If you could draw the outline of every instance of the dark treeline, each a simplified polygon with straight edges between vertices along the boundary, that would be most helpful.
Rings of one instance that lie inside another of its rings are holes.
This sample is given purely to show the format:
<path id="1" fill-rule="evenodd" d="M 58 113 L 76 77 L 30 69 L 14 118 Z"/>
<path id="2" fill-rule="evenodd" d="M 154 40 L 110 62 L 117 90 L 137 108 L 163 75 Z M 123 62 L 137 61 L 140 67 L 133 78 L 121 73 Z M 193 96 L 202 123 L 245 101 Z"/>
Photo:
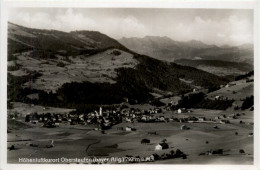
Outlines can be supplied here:
<path id="1" fill-rule="evenodd" d="M 240 76 L 235 77 L 235 81 L 236 81 L 247 78 L 253 75 L 254 75 L 254 71 L 251 71 L 243 75 L 238 75 Z"/>
<path id="2" fill-rule="evenodd" d="M 215 100 L 205 99 L 205 94 L 201 92 L 199 93 L 191 94 L 187 96 L 183 96 L 181 100 L 179 101 L 178 105 L 172 107 L 173 110 L 180 108 L 197 108 L 210 109 L 221 110 L 225 110 L 229 107 L 232 106 L 233 100 Z"/>
<path id="3" fill-rule="evenodd" d="M 242 111 L 243 110 L 250 108 L 254 105 L 254 96 L 253 95 L 249 97 L 246 97 L 246 98 L 243 103 L 241 107 Z"/>
<path id="4" fill-rule="evenodd" d="M 32 72 L 25 76 L 19 76 L 21 77 L 14 76 L 8 73 L 8 85 L 7 90 L 8 100 L 13 101 L 21 101 L 25 102 L 27 99 L 26 100 L 26 95 L 37 92 L 37 90 L 29 88 L 22 88 L 22 84 L 26 83 L 26 82 L 30 81 L 34 82 L 36 79 L 36 78 L 41 76 L 41 74 L 36 72 Z"/>

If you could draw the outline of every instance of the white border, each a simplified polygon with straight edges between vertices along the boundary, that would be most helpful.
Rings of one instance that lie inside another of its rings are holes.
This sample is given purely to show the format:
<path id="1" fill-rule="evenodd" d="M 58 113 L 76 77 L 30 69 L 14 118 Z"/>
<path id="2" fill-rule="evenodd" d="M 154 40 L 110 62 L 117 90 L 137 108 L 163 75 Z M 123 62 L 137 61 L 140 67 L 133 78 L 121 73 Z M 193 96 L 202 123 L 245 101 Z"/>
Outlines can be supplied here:
<path id="1" fill-rule="evenodd" d="M 72 169 L 95 169 L 106 168 L 115 170 L 128 169 L 133 169 L 137 170 L 146 169 L 156 169 L 160 170 L 171 169 L 182 169 L 186 170 L 198 168 L 199 169 L 221 169 L 225 170 L 232 169 L 246 169 L 258 170 L 260 169 L 259 140 L 260 135 L 259 130 L 260 119 L 259 110 L 259 79 L 258 74 L 260 71 L 258 65 L 260 63 L 259 54 L 259 27 L 260 13 L 259 6 L 260 4 L 258 0 L 246 1 L 239 1 L 233 0 L 227 2 L 223 0 L 219 1 L 209 1 L 184 0 L 180 1 L 174 0 L 100 0 L 68 0 L 64 1 L 54 0 L 26 0 L 28 1 L 3 0 L 1 6 L 1 36 L 0 75 L 0 101 L 1 121 L 0 123 L 1 127 L 0 131 L 1 138 L 1 153 L 0 158 L 1 168 L 5 170 L 14 170 L 53 169 L 57 170 Z M 150 165 L 141 165 L 137 164 L 125 165 L 79 165 L 75 164 L 71 165 L 45 165 L 41 164 L 37 165 L 33 164 L 7 164 L 7 123 L 7 105 L 6 107 L 7 99 L 7 22 L 7 13 L 9 9 L 14 7 L 49 7 L 92 8 L 98 7 L 109 8 L 187 8 L 194 8 L 237 9 L 254 9 L 254 59 L 255 73 L 254 94 L 255 98 L 254 125 L 254 165 L 160 165 L 156 164 Z"/>

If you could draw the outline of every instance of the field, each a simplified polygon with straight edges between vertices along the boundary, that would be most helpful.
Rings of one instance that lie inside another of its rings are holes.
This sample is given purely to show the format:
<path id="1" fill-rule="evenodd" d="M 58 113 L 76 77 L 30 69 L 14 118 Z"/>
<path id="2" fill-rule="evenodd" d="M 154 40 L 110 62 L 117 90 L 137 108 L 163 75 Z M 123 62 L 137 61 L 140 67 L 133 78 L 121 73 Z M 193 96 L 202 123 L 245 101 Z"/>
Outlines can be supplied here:
<path id="1" fill-rule="evenodd" d="M 133 55 L 123 51 L 117 50 L 121 55 L 114 55 L 112 50 L 108 50 L 88 57 L 83 55 L 81 56 L 67 57 L 57 56 L 57 59 L 53 60 L 47 60 L 39 58 L 31 58 L 31 52 L 25 52 L 16 54 L 17 59 L 15 63 L 24 67 L 17 70 L 9 71 L 9 73 L 15 76 L 21 76 L 26 75 L 30 72 L 35 71 L 42 74 L 42 76 L 34 82 L 29 81 L 22 86 L 41 90 L 50 91 L 55 91 L 63 85 L 63 84 L 73 82 L 82 82 L 86 81 L 95 82 L 106 82 L 115 83 L 113 79 L 117 76 L 115 69 L 122 67 L 122 66 L 134 68 L 138 64 L 137 60 L 133 59 Z M 16 64 L 12 61 L 8 61 L 8 67 L 13 66 Z M 57 64 L 62 63 L 61 66 Z"/>
<path id="2" fill-rule="evenodd" d="M 33 124 L 24 122 L 24 115 L 14 120 L 8 120 L 8 146 L 14 145 L 15 149 L 8 151 L 8 163 L 18 163 L 18 158 L 59 158 L 64 157 L 68 158 L 99 157 L 123 157 L 127 155 L 147 157 L 155 153 L 159 154 L 168 153 L 172 150 L 180 149 L 187 155 L 187 159 L 178 158 L 163 160 L 159 160 L 151 163 L 195 164 L 199 164 L 203 163 L 208 164 L 237 164 L 253 164 L 253 137 L 249 137 L 248 134 L 253 132 L 253 111 L 242 111 L 234 112 L 242 114 L 238 119 L 227 118 L 231 123 L 229 124 L 203 123 L 183 123 L 179 122 L 157 123 L 142 123 L 138 122 L 130 123 L 124 122 L 114 126 L 103 134 L 99 131 L 94 129 L 97 125 L 70 125 L 66 123 L 61 123 L 57 128 L 44 128 L 41 123 Z M 234 111 L 227 111 L 211 110 L 195 109 L 190 113 L 175 114 L 171 111 L 165 112 L 165 114 L 160 113 L 156 116 L 164 115 L 166 117 L 171 116 L 176 117 L 195 116 L 199 117 L 204 116 L 209 119 L 213 119 L 224 114 L 228 116 L 233 114 Z M 155 151 L 155 146 L 164 139 L 166 139 L 170 149 L 160 151 Z M 199 156 L 200 153 L 204 153 L 212 149 L 223 149 L 223 155 L 203 155 Z M 124 130 L 118 130 L 118 127 L 124 127 L 129 126 L 136 128 L 136 131 L 127 132 Z M 150 139 L 151 144 L 141 144 L 140 141 L 145 138 Z M 54 147 L 50 148 L 45 147 L 50 144 L 51 139 L 54 141 Z M 187 130 L 181 130 L 181 125 L 186 125 L 191 129 Z M 27 108 L 20 103 L 15 105 L 17 110 L 20 107 Z M 49 108 L 49 112 L 57 111 L 57 108 Z M 151 135 L 147 132 L 156 132 L 156 135 Z M 239 153 L 240 148 L 244 150 L 244 154 Z M 240 124 L 241 119 L 245 124 Z M 217 125 L 218 129 L 212 128 Z M 239 134 L 235 135 L 236 131 Z"/>

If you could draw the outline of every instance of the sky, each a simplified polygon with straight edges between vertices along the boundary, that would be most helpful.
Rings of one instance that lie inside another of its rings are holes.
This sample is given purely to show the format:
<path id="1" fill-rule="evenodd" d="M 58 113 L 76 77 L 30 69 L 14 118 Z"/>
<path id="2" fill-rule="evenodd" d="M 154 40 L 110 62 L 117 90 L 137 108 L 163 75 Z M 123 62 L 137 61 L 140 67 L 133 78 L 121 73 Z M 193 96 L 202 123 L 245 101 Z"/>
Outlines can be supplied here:
<path id="1" fill-rule="evenodd" d="M 186 9 L 140 8 L 17 8 L 9 10 L 8 19 L 11 22 L 20 25 L 32 28 L 47 29 L 53 29 L 68 32 L 78 30 L 91 30 L 98 31 L 118 40 L 123 37 L 137 37 L 141 38 L 145 36 L 166 36 L 177 41 L 181 41 L 198 40 L 208 44 L 236 46 L 247 43 L 253 43 L 253 10 L 249 9 Z"/>

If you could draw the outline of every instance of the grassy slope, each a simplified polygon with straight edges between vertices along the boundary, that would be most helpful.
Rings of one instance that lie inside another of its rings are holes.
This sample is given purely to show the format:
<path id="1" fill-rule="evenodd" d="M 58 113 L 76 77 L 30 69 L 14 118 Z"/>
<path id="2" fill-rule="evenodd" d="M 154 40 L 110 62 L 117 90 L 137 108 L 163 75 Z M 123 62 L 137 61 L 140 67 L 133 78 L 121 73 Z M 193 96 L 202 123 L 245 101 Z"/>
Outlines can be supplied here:
<path id="1" fill-rule="evenodd" d="M 181 59 L 179 60 L 175 60 L 175 63 L 181 65 L 194 67 L 199 69 L 204 70 L 211 73 L 219 75 L 231 75 L 231 74 L 235 75 L 239 75 L 249 71 L 253 70 L 253 66 L 251 64 L 239 62 L 233 62 L 217 60 L 193 60 L 185 59 Z"/>

